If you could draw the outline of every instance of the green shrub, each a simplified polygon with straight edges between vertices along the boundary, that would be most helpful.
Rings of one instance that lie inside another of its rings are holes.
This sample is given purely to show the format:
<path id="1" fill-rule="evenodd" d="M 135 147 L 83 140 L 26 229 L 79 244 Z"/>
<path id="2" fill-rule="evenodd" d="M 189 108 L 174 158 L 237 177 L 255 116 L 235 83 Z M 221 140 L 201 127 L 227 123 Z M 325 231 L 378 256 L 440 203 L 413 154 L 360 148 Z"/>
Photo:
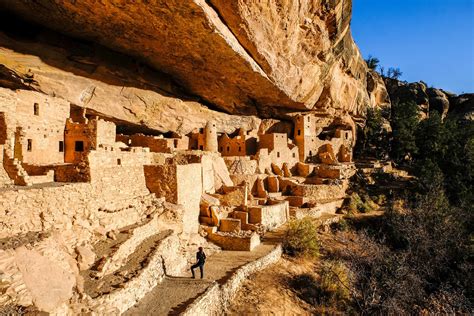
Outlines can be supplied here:
<path id="1" fill-rule="evenodd" d="M 343 218 L 338 221 L 331 224 L 331 229 L 338 231 L 347 231 L 349 228 L 349 223 Z"/>
<path id="2" fill-rule="evenodd" d="M 289 228 L 287 232 L 285 240 L 283 244 L 284 252 L 289 255 L 294 256 L 313 257 L 317 257 L 319 254 L 319 246 L 318 241 L 317 228 L 309 218 L 303 218 L 305 219 L 291 221 L 289 224 Z"/>
<path id="3" fill-rule="evenodd" d="M 372 200 L 369 196 L 365 194 L 362 199 L 359 195 L 359 194 L 355 192 L 351 194 L 350 199 L 348 206 L 348 210 L 350 214 L 359 213 L 367 213 L 372 211 L 378 208 L 378 205 L 374 202 Z"/>
<path id="4" fill-rule="evenodd" d="M 350 300 L 350 290 L 349 271 L 345 264 L 339 261 L 330 261 L 324 263 L 321 270 L 320 275 L 320 294 L 324 297 L 326 302 L 336 303 Z"/>
<path id="5" fill-rule="evenodd" d="M 351 315 L 352 306 L 349 276 L 349 271 L 345 265 L 339 261 L 330 261 L 324 263 L 319 271 L 319 277 L 311 273 L 306 273 L 294 276 L 289 279 L 289 286 L 297 295 L 301 299 L 317 308 L 319 314 L 326 314 L 326 308 L 329 314 L 333 314 L 337 312 L 345 312 Z"/>

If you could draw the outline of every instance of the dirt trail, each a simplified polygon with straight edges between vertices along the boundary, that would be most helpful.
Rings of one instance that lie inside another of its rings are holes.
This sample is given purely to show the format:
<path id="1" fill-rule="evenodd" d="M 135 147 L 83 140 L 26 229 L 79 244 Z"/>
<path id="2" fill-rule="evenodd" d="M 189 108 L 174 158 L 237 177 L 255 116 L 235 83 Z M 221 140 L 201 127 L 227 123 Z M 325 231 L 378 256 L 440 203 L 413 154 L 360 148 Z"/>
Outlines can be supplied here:
<path id="1" fill-rule="evenodd" d="M 275 242 L 264 242 L 251 252 L 241 251 L 223 251 L 209 257 L 206 262 L 204 280 L 199 279 L 199 271 L 195 269 L 197 279 L 192 279 L 190 271 L 187 277 L 166 277 L 164 281 L 157 286 L 149 293 L 136 305 L 129 309 L 124 315 L 176 315 L 180 313 L 211 285 L 215 281 L 219 283 L 223 283 L 231 277 L 234 272 L 243 265 L 253 261 L 269 253 L 275 246 Z"/>

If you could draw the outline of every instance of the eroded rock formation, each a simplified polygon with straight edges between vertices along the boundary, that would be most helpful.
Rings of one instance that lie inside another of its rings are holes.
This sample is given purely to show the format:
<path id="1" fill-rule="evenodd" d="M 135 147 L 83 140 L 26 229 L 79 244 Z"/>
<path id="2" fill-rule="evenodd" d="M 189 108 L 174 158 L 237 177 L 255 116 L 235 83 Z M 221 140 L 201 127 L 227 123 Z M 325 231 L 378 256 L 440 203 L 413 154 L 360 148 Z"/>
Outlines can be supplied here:
<path id="1" fill-rule="evenodd" d="M 419 106 L 421 114 L 426 115 L 432 111 L 436 111 L 443 117 L 450 115 L 456 116 L 463 119 L 472 120 L 474 111 L 474 99 L 473 94 L 467 94 L 457 95 L 438 88 L 431 87 L 427 87 L 427 84 L 421 81 L 417 82 L 409 83 L 389 78 L 384 78 L 385 84 L 391 100 L 393 104 L 410 102 L 414 102 Z"/>
<path id="2" fill-rule="evenodd" d="M 369 100 L 366 90 L 366 65 L 352 39 L 349 26 L 352 6 L 351 1 L 267 1 L 259 2 L 242 0 L 238 1 L 155 1 L 145 4 L 105 1 L 17 1 L 1 0 L 0 4 L 4 8 L 27 19 L 57 30 L 62 33 L 93 41 L 138 58 L 154 68 L 168 74 L 188 91 L 228 112 L 269 116 L 276 110 L 289 109 L 335 108 L 348 111 L 355 115 L 362 115 Z"/>

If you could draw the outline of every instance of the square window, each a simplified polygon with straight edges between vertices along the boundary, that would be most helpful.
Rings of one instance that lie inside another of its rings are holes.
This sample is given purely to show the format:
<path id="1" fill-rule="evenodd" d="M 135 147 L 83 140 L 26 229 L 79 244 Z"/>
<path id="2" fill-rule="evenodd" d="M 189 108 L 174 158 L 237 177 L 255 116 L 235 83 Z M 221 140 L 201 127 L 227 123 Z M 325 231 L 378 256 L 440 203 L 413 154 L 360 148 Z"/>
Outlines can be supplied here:
<path id="1" fill-rule="evenodd" d="M 78 152 L 83 152 L 84 150 L 84 142 L 82 141 L 76 141 L 75 144 L 75 151 Z"/>

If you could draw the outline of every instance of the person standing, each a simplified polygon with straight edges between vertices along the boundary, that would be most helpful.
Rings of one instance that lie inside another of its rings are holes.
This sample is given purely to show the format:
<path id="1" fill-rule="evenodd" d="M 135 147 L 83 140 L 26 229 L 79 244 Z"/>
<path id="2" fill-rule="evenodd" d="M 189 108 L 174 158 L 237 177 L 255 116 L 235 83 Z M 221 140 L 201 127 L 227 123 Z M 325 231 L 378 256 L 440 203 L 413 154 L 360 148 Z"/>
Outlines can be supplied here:
<path id="1" fill-rule="evenodd" d="M 206 258 L 206 256 L 204 252 L 202 247 L 199 247 L 198 250 L 199 250 L 196 254 L 196 258 L 197 262 L 192 266 L 191 267 L 192 277 L 194 280 L 195 276 L 194 271 L 195 268 L 199 268 L 200 270 L 201 279 L 203 279 L 204 271 L 204 266 Z"/>

